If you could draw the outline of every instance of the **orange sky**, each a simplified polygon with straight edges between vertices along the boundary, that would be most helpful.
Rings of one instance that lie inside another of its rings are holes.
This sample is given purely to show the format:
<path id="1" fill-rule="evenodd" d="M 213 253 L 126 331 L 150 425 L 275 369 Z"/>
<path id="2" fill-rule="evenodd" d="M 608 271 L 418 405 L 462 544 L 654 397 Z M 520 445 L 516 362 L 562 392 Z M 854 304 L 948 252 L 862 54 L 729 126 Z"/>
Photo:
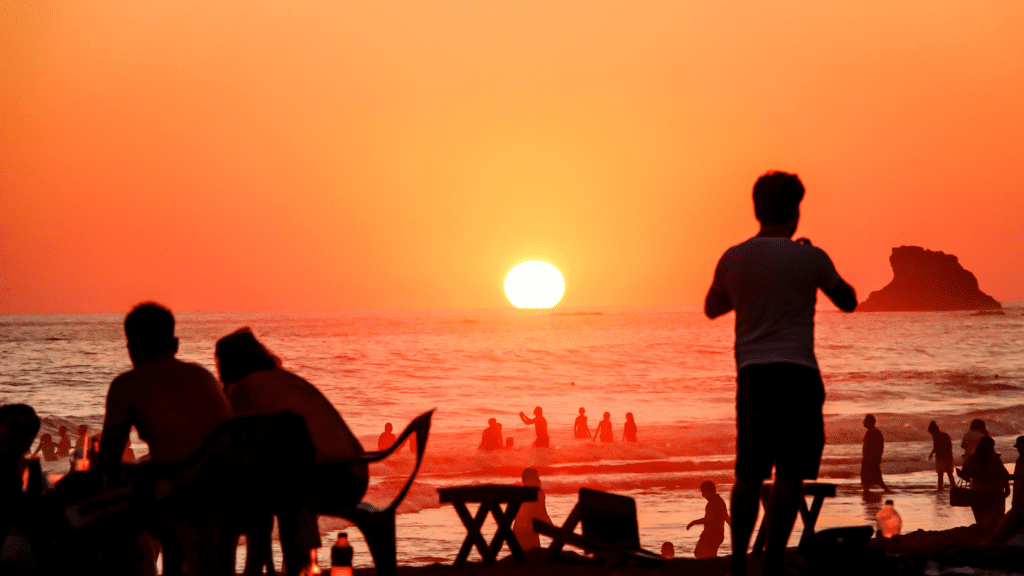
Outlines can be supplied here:
<path id="1" fill-rule="evenodd" d="M 1001 300 L 1024 300 L 1024 2 L 1007 1 L 569 2 L 226 2 L 62 0 L 47 8 L 15 2 L 0 10 L 0 312 L 124 311 L 144 298 L 181 310 L 506 306 L 501 284 L 506 270 L 524 259 L 548 259 L 567 276 L 567 306 L 699 304 L 721 252 L 757 231 L 749 196 L 753 180 L 770 167 L 798 172 L 808 188 L 800 232 L 827 250 L 862 299 L 890 280 L 890 248 L 909 243 L 956 254 L 988 293 Z"/>

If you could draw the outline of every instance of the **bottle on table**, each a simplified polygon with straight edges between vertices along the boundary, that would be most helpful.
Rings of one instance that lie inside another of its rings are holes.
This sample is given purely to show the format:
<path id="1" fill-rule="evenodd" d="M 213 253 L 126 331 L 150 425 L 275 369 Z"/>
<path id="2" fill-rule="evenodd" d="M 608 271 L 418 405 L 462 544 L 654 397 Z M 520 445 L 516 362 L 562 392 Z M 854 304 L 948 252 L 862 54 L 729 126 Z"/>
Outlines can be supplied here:
<path id="1" fill-rule="evenodd" d="M 343 532 L 338 532 L 337 540 L 331 551 L 331 569 L 330 576 L 352 576 L 353 572 L 352 568 L 353 550 L 348 542 L 347 533 Z"/>
<path id="2" fill-rule="evenodd" d="M 882 536 L 886 538 L 892 538 L 900 534 L 902 527 L 902 521 L 900 516 L 893 506 L 893 500 L 886 500 L 885 505 L 877 515 L 877 527 Z"/>

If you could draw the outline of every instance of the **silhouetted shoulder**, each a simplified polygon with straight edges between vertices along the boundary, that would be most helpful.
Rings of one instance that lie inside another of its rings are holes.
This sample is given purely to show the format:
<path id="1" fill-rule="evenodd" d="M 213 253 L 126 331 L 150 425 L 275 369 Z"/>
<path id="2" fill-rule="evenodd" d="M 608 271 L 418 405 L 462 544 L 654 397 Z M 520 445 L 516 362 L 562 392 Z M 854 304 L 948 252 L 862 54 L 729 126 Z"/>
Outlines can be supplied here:
<path id="1" fill-rule="evenodd" d="M 108 398 L 111 396 L 120 396 L 125 394 L 128 390 L 132 382 L 135 378 L 134 373 L 133 375 L 134 370 L 129 370 L 115 377 L 108 389 Z"/>

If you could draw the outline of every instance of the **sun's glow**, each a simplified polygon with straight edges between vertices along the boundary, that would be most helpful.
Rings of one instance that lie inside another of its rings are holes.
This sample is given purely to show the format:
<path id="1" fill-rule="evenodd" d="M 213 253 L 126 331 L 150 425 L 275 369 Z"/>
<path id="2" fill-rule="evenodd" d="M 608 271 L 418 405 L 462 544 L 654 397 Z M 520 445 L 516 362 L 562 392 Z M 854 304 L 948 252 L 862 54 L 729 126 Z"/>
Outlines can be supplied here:
<path id="1" fill-rule="evenodd" d="M 518 308 L 550 308 L 556 305 L 561 299 L 565 290 L 565 282 L 560 272 L 552 264 L 535 260 L 522 263 L 514 267 L 506 276 L 504 285 L 506 296 L 513 305 Z"/>

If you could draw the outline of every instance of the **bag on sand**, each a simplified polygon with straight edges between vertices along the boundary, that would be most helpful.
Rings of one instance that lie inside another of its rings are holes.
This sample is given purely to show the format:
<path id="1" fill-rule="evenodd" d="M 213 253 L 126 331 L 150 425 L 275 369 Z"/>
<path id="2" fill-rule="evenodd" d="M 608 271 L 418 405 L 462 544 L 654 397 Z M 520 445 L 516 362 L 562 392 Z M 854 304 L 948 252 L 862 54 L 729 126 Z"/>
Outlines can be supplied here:
<path id="1" fill-rule="evenodd" d="M 961 479 L 957 479 L 957 485 L 951 486 L 949 500 L 950 506 L 957 507 L 970 507 L 972 504 L 972 490 L 967 487 L 967 483 Z"/>

